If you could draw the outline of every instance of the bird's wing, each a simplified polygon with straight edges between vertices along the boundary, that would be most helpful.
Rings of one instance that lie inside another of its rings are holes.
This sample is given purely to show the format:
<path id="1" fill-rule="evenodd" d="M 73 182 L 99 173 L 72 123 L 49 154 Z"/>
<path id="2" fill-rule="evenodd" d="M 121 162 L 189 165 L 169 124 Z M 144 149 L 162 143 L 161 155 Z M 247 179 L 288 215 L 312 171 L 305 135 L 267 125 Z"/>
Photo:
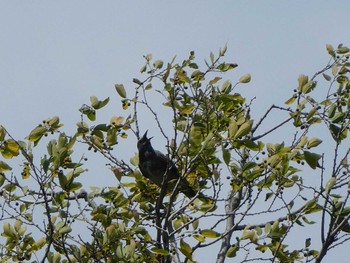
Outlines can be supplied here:
<path id="1" fill-rule="evenodd" d="M 163 168 L 165 172 L 166 168 L 170 172 L 168 176 L 168 180 L 178 179 L 179 175 L 178 169 L 177 168 L 175 164 L 161 152 L 156 150 L 156 152 L 155 150 L 157 160 L 159 164 L 162 164 L 162 168 Z"/>
<path id="2" fill-rule="evenodd" d="M 178 180 L 180 175 L 177 168 L 175 164 L 170 160 L 162 153 L 158 151 L 156 151 L 156 154 L 159 159 L 159 162 L 161 159 L 164 164 L 166 160 L 166 162 L 168 171 L 169 171 L 168 178 L 169 181 L 174 180 Z M 189 183 L 185 178 L 181 178 L 180 184 L 179 186 L 179 190 L 184 193 L 187 197 L 191 198 L 195 196 L 196 195 L 196 191 L 192 189 L 192 188 Z"/>

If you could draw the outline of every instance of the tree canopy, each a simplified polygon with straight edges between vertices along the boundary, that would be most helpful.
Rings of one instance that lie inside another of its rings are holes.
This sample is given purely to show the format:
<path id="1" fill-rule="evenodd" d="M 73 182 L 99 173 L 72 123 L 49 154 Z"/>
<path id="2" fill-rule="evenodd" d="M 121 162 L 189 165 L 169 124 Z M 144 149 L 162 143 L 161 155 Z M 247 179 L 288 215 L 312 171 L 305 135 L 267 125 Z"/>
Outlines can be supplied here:
<path id="1" fill-rule="evenodd" d="M 58 116 L 48 118 L 30 131 L 25 139 L 14 138 L 6 127 L 0 125 L 0 200 L 2 228 L 0 250 L 0 262 L 195 262 L 199 254 L 215 253 L 217 262 L 223 262 L 228 258 L 236 258 L 241 262 L 259 261 L 278 262 L 322 262 L 328 251 L 340 249 L 350 240 L 350 210 L 349 201 L 350 173 L 348 159 L 350 151 L 348 134 L 350 118 L 349 48 L 341 44 L 335 47 L 326 45 L 331 60 L 312 76 L 300 75 L 297 81 L 289 99 L 272 105 L 257 117 L 253 117 L 254 98 L 246 98 L 239 92 L 251 79 L 251 74 L 246 74 L 233 81 L 230 75 L 239 65 L 225 61 L 226 46 L 219 50 L 218 54 L 211 53 L 204 63 L 196 60 L 194 52 L 190 52 L 189 57 L 180 63 L 176 58 L 167 63 L 148 55 L 144 56 L 145 64 L 141 67 L 142 79 L 134 78 L 131 85 L 115 84 L 124 111 L 110 117 L 110 122 L 99 121 L 99 109 L 112 106 L 109 100 L 91 96 L 90 101 L 79 109 L 81 117 L 77 122 L 76 133 L 67 134 Z M 154 138 L 165 143 L 164 152 L 180 171 L 181 177 L 167 192 L 144 177 L 139 171 L 136 144 L 130 144 L 129 160 L 118 155 L 119 141 L 139 138 L 151 125 Z M 116 183 L 100 188 L 85 189 L 84 180 L 90 165 L 108 166 Z M 184 178 L 198 194 L 190 199 L 176 190 Z M 77 152 L 92 151 L 103 159 L 99 164 Z M 38 147 L 47 153 L 37 155 Z"/>

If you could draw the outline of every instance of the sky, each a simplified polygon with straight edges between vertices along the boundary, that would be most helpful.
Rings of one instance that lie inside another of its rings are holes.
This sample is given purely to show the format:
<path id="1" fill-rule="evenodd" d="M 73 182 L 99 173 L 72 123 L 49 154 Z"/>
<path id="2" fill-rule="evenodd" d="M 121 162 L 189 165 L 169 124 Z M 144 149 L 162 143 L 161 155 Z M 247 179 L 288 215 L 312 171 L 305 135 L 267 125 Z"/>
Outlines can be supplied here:
<path id="1" fill-rule="evenodd" d="M 348 28 L 350 8 L 349 0 L 329 1 L 322 0 L 296 1 L 227 1 L 44 1 L 34 1 L 1 1 L 0 9 L 0 124 L 4 125 L 17 139 L 23 139 L 39 123 L 44 119 L 58 114 L 65 126 L 65 130 L 73 132 L 80 117 L 79 109 L 83 103 L 89 103 L 89 96 L 94 95 L 102 99 L 110 96 L 112 105 L 100 115 L 107 122 L 112 115 L 122 115 L 119 98 L 114 88 L 114 83 L 123 83 L 129 93 L 133 91 L 132 77 L 140 77 L 139 70 L 144 61 L 143 56 L 151 52 L 154 58 L 169 61 L 175 54 L 179 62 L 188 57 L 189 52 L 194 50 L 199 61 L 207 59 L 211 50 L 215 53 L 227 44 L 228 50 L 225 60 L 236 63 L 240 66 L 228 76 L 233 82 L 246 72 L 252 75 L 251 83 L 241 88 L 242 94 L 250 98 L 255 97 L 253 114 L 257 115 L 265 110 L 272 104 L 281 104 L 292 95 L 292 90 L 296 87 L 299 74 L 311 75 L 325 66 L 329 59 L 324 45 L 331 44 L 336 47 L 340 42 L 350 46 L 350 37 Z M 125 156 L 132 156 L 136 151 L 136 144 L 131 144 L 122 151 Z M 101 184 L 108 181 L 107 177 L 102 177 Z M 345 262 L 340 258 L 336 262 Z"/>

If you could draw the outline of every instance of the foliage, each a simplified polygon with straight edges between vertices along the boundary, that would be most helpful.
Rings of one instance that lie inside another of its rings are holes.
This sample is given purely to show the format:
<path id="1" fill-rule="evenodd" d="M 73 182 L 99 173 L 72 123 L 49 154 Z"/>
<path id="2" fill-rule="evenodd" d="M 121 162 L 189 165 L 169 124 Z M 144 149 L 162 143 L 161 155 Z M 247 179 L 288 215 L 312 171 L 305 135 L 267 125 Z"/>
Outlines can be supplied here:
<path id="1" fill-rule="evenodd" d="M 151 55 L 145 56 L 145 63 L 140 70 L 145 76 L 143 80 L 133 79 L 135 87 L 133 93 L 122 84 L 114 85 L 126 114 L 111 117 L 110 123 L 99 123 L 97 113 L 109 103 L 109 98 L 101 100 L 92 95 L 90 102 L 80 108 L 81 118 L 78 122 L 76 134 L 66 135 L 58 117 L 49 118 L 33 129 L 25 140 L 16 140 L 4 127 L 0 125 L 0 170 L 2 238 L 4 242 L 0 246 L 0 262 L 184 262 L 194 262 L 197 255 L 207 248 L 220 244 L 217 254 L 217 262 L 224 262 L 226 258 L 237 257 L 242 262 L 254 260 L 278 262 L 321 262 L 328 251 L 344 244 L 349 240 L 350 227 L 348 223 L 350 216 L 349 198 L 350 176 L 348 157 L 350 151 L 348 139 L 350 113 L 349 49 L 341 44 L 336 49 L 327 44 L 327 50 L 331 58 L 326 67 L 312 76 L 299 75 L 297 87 L 285 107 L 273 105 L 259 118 L 252 118 L 252 102 L 248 102 L 237 90 L 252 79 L 250 74 L 243 75 L 235 82 L 223 79 L 224 75 L 237 68 L 237 64 L 224 62 L 226 47 L 220 50 L 216 57 L 212 52 L 203 66 L 196 62 L 194 51 L 181 63 L 153 60 Z M 123 160 L 115 153 L 119 142 L 134 135 L 138 138 L 151 119 L 158 131 L 154 136 L 165 141 L 168 155 L 173 160 L 192 187 L 209 197 L 188 199 L 175 191 L 165 196 L 160 195 L 161 190 L 141 175 L 137 168 L 138 158 L 130 153 L 130 161 Z M 88 173 L 89 161 L 84 155 L 77 157 L 73 151 L 85 147 L 103 157 L 116 177 L 115 185 L 83 191 L 82 174 Z M 300 235 L 300 231 L 310 228 L 316 223 L 321 231 L 315 236 Z M 47 154 L 36 156 L 35 148 L 46 147 Z M 296 234 L 299 242 L 291 242 L 290 237 Z M 327 140 L 326 151 L 322 151 L 323 140 Z M 168 132 L 170 118 L 174 131 Z M 160 120 L 166 114 L 168 123 Z M 82 236 L 81 228 L 90 236 Z M 157 111 L 161 99 L 163 108 Z"/>

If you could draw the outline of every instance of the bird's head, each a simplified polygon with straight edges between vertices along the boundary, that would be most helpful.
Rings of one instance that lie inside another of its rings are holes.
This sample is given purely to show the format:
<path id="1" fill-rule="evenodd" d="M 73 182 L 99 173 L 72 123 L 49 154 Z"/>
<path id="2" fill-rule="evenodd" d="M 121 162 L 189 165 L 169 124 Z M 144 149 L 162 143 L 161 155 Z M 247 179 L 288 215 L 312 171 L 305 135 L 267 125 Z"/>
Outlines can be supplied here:
<path id="1" fill-rule="evenodd" d="M 154 137 L 147 138 L 147 135 L 148 129 L 142 137 L 141 137 L 137 143 L 137 147 L 139 152 L 141 152 L 153 150 L 151 143 L 151 139 Z"/>

